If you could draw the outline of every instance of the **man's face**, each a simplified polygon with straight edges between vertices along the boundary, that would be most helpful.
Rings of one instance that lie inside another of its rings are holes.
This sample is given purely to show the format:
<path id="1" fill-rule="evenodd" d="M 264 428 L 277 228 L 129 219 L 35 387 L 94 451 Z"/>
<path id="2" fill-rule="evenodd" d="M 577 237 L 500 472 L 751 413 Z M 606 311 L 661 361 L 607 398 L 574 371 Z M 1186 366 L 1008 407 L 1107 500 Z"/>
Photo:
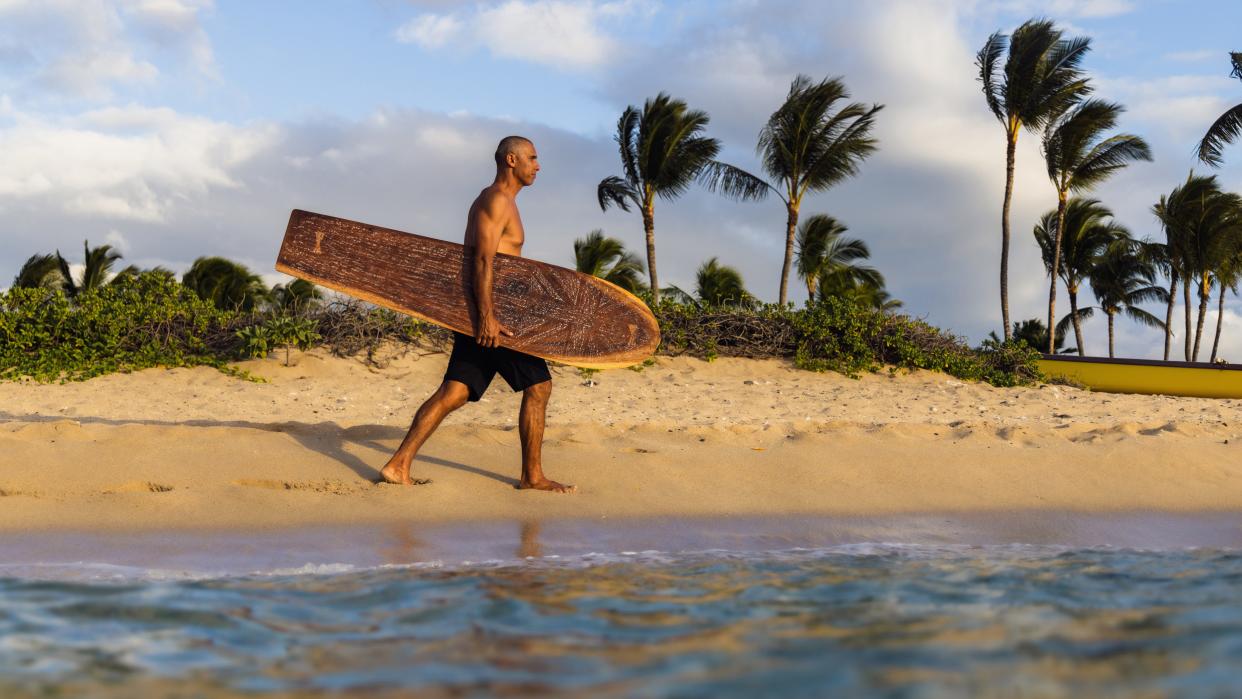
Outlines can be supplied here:
<path id="1" fill-rule="evenodd" d="M 535 180 L 536 174 L 540 169 L 537 152 L 532 144 L 524 143 L 519 145 L 515 151 L 509 155 L 509 160 L 517 179 L 525 186 L 530 186 Z"/>

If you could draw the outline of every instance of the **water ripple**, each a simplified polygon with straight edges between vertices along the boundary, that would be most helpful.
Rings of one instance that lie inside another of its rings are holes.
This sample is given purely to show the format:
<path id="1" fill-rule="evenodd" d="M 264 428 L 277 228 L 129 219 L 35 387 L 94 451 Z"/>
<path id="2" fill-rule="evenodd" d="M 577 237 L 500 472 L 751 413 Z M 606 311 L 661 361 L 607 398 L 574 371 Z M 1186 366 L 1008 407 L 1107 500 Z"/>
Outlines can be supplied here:
<path id="1" fill-rule="evenodd" d="M 1242 664 L 1242 556 L 1232 551 L 1190 550 L 1156 552 L 999 546 L 944 547 L 861 546 L 762 553 L 645 553 L 467 566 L 291 569 L 282 574 L 178 579 L 79 581 L 0 578 L 0 694 L 170 695 L 180 692 L 431 691 L 462 694 L 636 696 L 818 696 L 869 692 L 910 697 L 953 696 L 964 692 L 1000 695 L 1229 694 Z"/>

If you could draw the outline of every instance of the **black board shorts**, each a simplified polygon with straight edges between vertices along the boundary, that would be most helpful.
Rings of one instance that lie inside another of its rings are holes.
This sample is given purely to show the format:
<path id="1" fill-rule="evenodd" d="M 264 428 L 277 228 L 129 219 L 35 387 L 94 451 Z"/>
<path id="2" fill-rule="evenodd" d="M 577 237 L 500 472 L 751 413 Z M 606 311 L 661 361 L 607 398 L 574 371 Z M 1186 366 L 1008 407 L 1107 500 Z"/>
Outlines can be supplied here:
<path id="1" fill-rule="evenodd" d="M 479 345 L 473 337 L 454 332 L 454 343 L 444 379 L 458 381 L 467 387 L 470 401 L 478 401 L 498 372 L 513 390 L 516 392 L 552 379 L 544 359 L 502 347 L 486 348 Z"/>

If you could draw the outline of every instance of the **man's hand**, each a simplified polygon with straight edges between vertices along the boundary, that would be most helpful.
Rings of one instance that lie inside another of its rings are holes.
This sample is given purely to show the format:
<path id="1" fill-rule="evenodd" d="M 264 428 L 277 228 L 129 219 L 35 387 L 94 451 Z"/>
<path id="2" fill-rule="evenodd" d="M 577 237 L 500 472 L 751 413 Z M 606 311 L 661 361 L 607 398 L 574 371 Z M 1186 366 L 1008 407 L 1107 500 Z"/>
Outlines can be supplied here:
<path id="1" fill-rule="evenodd" d="M 478 344 L 483 347 L 492 348 L 499 346 L 499 337 L 502 335 L 508 337 L 513 337 L 514 335 L 510 330 L 500 324 L 494 315 L 488 315 L 481 318 L 475 339 Z"/>

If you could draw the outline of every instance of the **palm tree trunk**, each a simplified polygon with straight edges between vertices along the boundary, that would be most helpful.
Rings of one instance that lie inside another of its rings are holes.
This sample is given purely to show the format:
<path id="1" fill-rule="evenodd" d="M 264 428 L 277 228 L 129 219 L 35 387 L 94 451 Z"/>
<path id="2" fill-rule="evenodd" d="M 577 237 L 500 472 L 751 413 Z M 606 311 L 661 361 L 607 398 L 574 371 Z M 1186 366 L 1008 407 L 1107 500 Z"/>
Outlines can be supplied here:
<path id="1" fill-rule="evenodd" d="M 1178 276 L 1176 270 L 1172 270 L 1170 275 L 1171 281 L 1169 291 L 1169 298 L 1166 310 L 1165 335 L 1163 360 L 1167 361 L 1169 360 L 1172 332 L 1171 327 L 1171 323 L 1175 301 L 1175 296 L 1178 280 Z"/>
<path id="2" fill-rule="evenodd" d="M 798 220 L 799 203 L 792 199 L 787 205 L 787 230 L 784 259 L 780 284 L 779 297 L 779 303 L 782 307 L 786 304 L 787 296 L 788 280 L 791 272 L 796 228 Z"/>
<path id="3" fill-rule="evenodd" d="M 1223 283 L 1220 288 L 1217 319 L 1214 340 L 1210 360 L 1213 364 L 1216 362 L 1222 326 L 1224 304 L 1226 287 Z"/>
<path id="4" fill-rule="evenodd" d="M 1198 311 L 1195 336 L 1193 348 L 1192 361 L 1197 361 L 1203 327 L 1205 323 L 1205 319 L 1207 307 L 1210 300 L 1210 279 L 1205 275 L 1201 281 L 1199 293 L 1200 301 Z"/>
<path id="5" fill-rule="evenodd" d="M 1007 136 L 1006 167 L 1006 183 L 1002 214 L 1002 245 L 1000 269 L 1000 291 L 1002 312 L 1003 334 L 1005 341 L 1012 340 L 1012 331 L 1010 320 L 1008 290 L 1008 264 L 1010 241 L 1010 226 L 1009 221 L 1012 196 L 1016 155 L 1016 142 L 1019 133 L 1016 124 L 1011 124 Z"/>
<path id="6" fill-rule="evenodd" d="M 1078 352 L 1079 356 L 1084 356 L 1084 345 L 1080 318 L 1078 317 L 1077 294 L 1077 288 L 1071 285 L 1068 290 L 1071 308 L 1071 318 L 1075 333 Z"/>
<path id="7" fill-rule="evenodd" d="M 1058 191 L 1057 226 L 1053 241 L 1051 276 L 1048 305 L 1048 319 L 1047 326 L 1049 330 L 1047 353 L 1051 354 L 1055 353 L 1055 313 L 1057 285 L 1059 270 L 1059 260 L 1062 241 L 1062 232 L 1065 218 L 1067 191 Z"/>
<path id="8" fill-rule="evenodd" d="M 1115 338 L 1114 329 L 1115 312 L 1106 312 L 1108 317 L 1108 332 L 1109 358 L 1114 358 L 1114 342 Z"/>
<path id="9" fill-rule="evenodd" d="M 1184 339 L 1185 357 L 1185 361 L 1191 361 L 1191 351 L 1192 335 L 1191 331 L 1192 323 L 1191 319 L 1190 280 L 1189 274 L 1183 285 L 1183 292 L 1185 311 L 1184 317 L 1185 335 Z"/>
<path id="10" fill-rule="evenodd" d="M 647 259 L 653 304 L 658 304 L 660 299 L 660 288 L 658 284 L 654 235 L 654 204 L 653 197 L 649 193 L 642 212 L 647 250 Z"/>
<path id="11" fill-rule="evenodd" d="M 817 275 L 809 275 L 806 280 L 806 284 L 808 292 L 808 305 L 813 301 L 817 287 L 818 278 Z"/>

